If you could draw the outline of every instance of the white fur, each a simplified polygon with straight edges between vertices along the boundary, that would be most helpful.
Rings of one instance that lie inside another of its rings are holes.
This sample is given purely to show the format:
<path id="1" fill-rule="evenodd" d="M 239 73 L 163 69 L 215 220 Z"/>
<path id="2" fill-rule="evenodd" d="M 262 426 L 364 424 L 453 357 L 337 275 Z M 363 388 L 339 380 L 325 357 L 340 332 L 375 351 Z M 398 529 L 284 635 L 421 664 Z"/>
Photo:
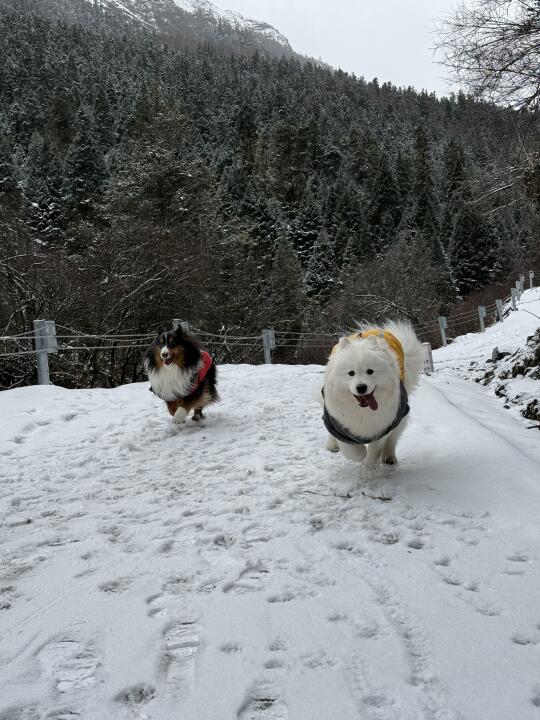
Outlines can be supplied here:
<path id="1" fill-rule="evenodd" d="M 382 336 L 372 336 L 365 339 L 341 339 L 335 351 L 330 357 L 325 371 L 324 392 L 324 401 L 330 415 L 353 434 L 366 437 L 375 436 L 389 426 L 395 419 L 400 401 L 400 372 L 397 356 Z M 418 383 L 423 367 L 423 349 L 410 324 L 406 322 L 386 322 L 383 328 L 393 333 L 401 343 L 404 351 L 404 385 L 409 395 Z M 380 461 L 392 463 L 396 462 L 395 450 L 397 441 L 406 426 L 407 418 L 404 418 L 397 428 L 380 440 L 367 445 L 354 445 L 338 442 L 339 449 L 349 459 L 374 464 Z M 360 407 L 355 397 L 358 384 L 366 385 L 368 394 L 373 392 L 378 404 L 378 410 Z M 335 447 L 334 442 L 328 441 L 328 450 Z M 372 374 L 367 373 L 368 369 L 374 370 Z M 354 370 L 354 377 L 348 374 Z"/>
<path id="2" fill-rule="evenodd" d="M 172 401 L 178 398 L 188 396 L 193 386 L 197 371 L 192 369 L 184 370 L 173 363 L 169 366 L 165 365 L 161 368 L 147 371 L 151 386 L 155 394 L 162 399 L 166 401 Z"/>
<path id="3" fill-rule="evenodd" d="M 184 408 L 180 407 L 176 410 L 174 417 L 173 415 L 173 423 L 178 424 L 183 424 L 186 420 L 187 416 L 187 412 Z"/>

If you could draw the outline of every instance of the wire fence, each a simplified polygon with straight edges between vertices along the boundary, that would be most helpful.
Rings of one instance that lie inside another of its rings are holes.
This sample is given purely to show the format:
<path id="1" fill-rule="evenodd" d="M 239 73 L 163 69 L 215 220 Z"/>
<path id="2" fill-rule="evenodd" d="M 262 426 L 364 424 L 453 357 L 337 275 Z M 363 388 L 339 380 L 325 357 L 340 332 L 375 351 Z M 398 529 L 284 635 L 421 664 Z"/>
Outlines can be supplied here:
<path id="1" fill-rule="evenodd" d="M 52 375 L 56 381 L 69 386 L 79 387 L 112 386 L 144 378 L 142 361 L 145 350 L 157 335 L 144 329 L 135 329 L 124 332 L 88 332 L 58 323 L 54 329 L 54 350 L 38 350 L 36 329 L 0 336 L 0 389 L 33 383 L 40 359 L 50 361 Z M 247 335 L 232 331 L 211 332 L 198 327 L 190 327 L 191 331 L 214 356 L 218 362 L 258 364 L 271 357 L 271 362 L 293 364 L 319 364 L 325 361 L 331 349 L 341 336 L 354 332 L 354 328 L 341 328 L 338 332 L 289 330 L 264 331 L 260 334 Z M 468 332 L 477 332 L 483 328 L 478 308 L 457 310 L 445 318 L 448 341 Z M 492 303 L 484 307 L 484 319 L 486 327 L 500 320 L 501 310 L 504 318 L 512 311 L 513 295 L 502 299 L 502 306 Z M 417 330 L 422 340 L 434 342 L 440 328 L 440 322 L 433 320 Z M 267 345 L 266 332 L 271 332 L 272 346 Z M 526 305 L 538 300 L 521 300 L 518 305 Z M 474 360 L 483 356 L 460 357 L 463 360 Z M 436 361 L 437 366 L 451 361 Z"/>

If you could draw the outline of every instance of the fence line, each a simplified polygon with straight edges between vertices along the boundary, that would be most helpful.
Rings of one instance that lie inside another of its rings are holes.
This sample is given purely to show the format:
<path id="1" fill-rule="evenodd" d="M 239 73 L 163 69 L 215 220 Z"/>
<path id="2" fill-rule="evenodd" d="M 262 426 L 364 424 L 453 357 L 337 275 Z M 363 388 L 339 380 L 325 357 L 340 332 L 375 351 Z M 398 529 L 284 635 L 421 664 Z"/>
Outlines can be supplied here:
<path id="1" fill-rule="evenodd" d="M 155 333 L 138 332 L 102 334 L 87 333 L 61 324 L 56 325 L 54 321 L 35 320 L 33 330 L 17 334 L 0 336 L 0 342 L 20 344 L 34 341 L 34 349 L 0 353 L 0 358 L 36 356 L 38 368 L 38 383 L 49 384 L 48 354 L 71 352 L 131 350 L 146 349 L 149 340 L 155 337 Z M 226 352 L 233 358 L 235 349 L 241 349 L 242 360 L 262 352 L 266 363 L 272 363 L 272 352 L 276 350 L 294 350 L 302 354 L 309 351 L 328 350 L 338 338 L 354 330 L 342 330 L 336 333 L 305 331 L 283 331 L 266 328 L 258 335 L 230 335 L 226 333 L 212 333 L 193 327 L 191 329 L 204 339 L 209 347 Z M 517 309 L 517 303 L 530 304 L 536 300 L 521 301 L 526 275 L 521 274 L 509 296 L 487 306 L 480 306 L 475 310 L 469 310 L 447 317 L 441 316 L 435 321 L 424 326 L 424 332 L 434 332 L 439 329 L 443 347 L 453 340 L 448 336 L 448 330 L 479 322 L 479 332 L 485 331 L 485 321 L 503 322 L 510 312 Z M 99 345 L 69 345 L 70 341 L 105 341 Z M 528 271 L 529 288 L 534 288 L 535 271 Z M 173 320 L 173 326 L 189 327 L 189 323 Z M 69 334 L 56 335 L 56 327 Z M 465 360 L 483 357 L 483 355 L 459 358 Z M 436 366 L 450 361 L 435 361 Z M 58 340 L 68 342 L 59 346 Z M 248 354 L 246 348 L 254 352 Z"/>

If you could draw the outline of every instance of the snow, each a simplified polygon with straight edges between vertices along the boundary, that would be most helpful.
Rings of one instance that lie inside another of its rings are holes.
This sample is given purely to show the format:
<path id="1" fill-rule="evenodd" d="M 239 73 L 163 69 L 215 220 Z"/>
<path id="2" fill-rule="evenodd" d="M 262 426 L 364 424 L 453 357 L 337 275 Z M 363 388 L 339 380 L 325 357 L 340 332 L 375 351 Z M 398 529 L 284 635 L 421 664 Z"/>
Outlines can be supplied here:
<path id="1" fill-rule="evenodd" d="M 290 49 L 289 41 L 277 29 L 265 22 L 260 21 L 245 17 L 239 13 L 218 7 L 208 0 L 168 0 L 185 12 L 194 13 L 200 12 L 216 19 L 222 18 L 235 27 L 250 30 L 279 44 L 286 48 Z M 111 0 L 99 0 L 100 4 L 110 6 L 121 11 L 131 18 L 151 27 L 158 27 L 155 15 L 154 0 Z M 92 4 L 95 0 L 87 0 Z"/>
<path id="2" fill-rule="evenodd" d="M 156 24 L 154 19 L 153 23 L 150 23 L 139 14 L 137 14 L 130 9 L 126 3 L 133 5 L 134 0 L 124 0 L 123 2 L 120 0 L 99 0 L 100 5 L 109 5 L 114 8 L 119 10 L 128 16 L 128 17 L 151 27 L 155 27 Z M 92 2 L 93 4 L 94 0 L 87 0 L 87 2 Z"/>
<path id="3" fill-rule="evenodd" d="M 320 408 L 311 400 L 312 386 L 322 378 L 320 366 L 243 366 L 220 367 L 221 404 L 210 408 L 204 425 L 174 426 L 161 403 L 143 383 L 110 390 L 67 390 L 55 387 L 24 387 L 0 394 L 1 543 L 0 578 L 0 718 L 4 720 L 71 719 L 238 720 L 498 720 L 538 718 L 540 703 L 540 524 L 540 448 L 536 431 L 527 430 L 487 389 L 446 370 L 424 378 L 412 401 L 411 422 L 398 448 L 399 466 L 369 470 L 325 451 Z M 520 312 L 475 340 L 470 336 L 435 354 L 436 361 L 479 351 L 489 354 L 493 341 L 520 342 L 529 333 Z"/>
<path id="4" fill-rule="evenodd" d="M 525 344 L 527 337 L 533 334 L 540 325 L 540 288 L 532 288 L 522 293 L 521 300 L 517 303 L 518 311 L 511 311 L 502 323 L 498 323 L 486 329 L 485 333 L 469 333 L 458 337 L 449 345 L 434 352 L 435 369 L 450 368 L 456 370 L 469 367 L 473 364 L 484 366 L 487 359 L 491 359 L 492 350 L 497 346 L 501 350 L 514 351 Z"/>
<path id="5" fill-rule="evenodd" d="M 232 25 L 251 30 L 272 40 L 280 44 L 285 47 L 289 47 L 289 42 L 280 32 L 270 25 L 266 23 L 246 17 L 237 12 L 221 8 L 206 0 L 172 0 L 178 7 L 188 12 L 202 12 L 217 18 L 222 18 Z"/>
<path id="6" fill-rule="evenodd" d="M 531 419 L 530 403 L 540 405 L 540 384 L 537 379 L 538 371 L 533 368 L 526 372 L 532 373 L 532 377 L 520 375 L 518 369 L 523 363 L 525 356 L 534 352 L 527 344 L 527 339 L 534 335 L 540 324 L 540 287 L 526 290 L 517 304 L 517 311 L 510 311 L 503 323 L 498 323 L 486 329 L 485 333 L 471 333 L 457 338 L 449 345 L 434 352 L 435 371 L 450 371 L 488 386 L 491 392 L 501 398 L 501 402 L 523 421 L 522 414 Z M 506 355 L 496 363 L 491 362 L 494 347 Z M 531 423 L 527 421 L 528 428 L 532 428 Z"/>

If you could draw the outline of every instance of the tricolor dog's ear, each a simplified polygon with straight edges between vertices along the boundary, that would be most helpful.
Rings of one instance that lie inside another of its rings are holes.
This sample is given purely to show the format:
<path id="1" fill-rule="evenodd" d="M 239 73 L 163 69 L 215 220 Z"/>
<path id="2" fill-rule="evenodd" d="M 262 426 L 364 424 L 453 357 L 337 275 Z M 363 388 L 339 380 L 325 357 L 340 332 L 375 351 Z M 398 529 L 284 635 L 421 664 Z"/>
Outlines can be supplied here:
<path id="1" fill-rule="evenodd" d="M 350 342 L 347 337 L 341 337 L 338 343 L 338 347 L 339 349 L 343 349 L 349 345 L 350 345 Z"/>

